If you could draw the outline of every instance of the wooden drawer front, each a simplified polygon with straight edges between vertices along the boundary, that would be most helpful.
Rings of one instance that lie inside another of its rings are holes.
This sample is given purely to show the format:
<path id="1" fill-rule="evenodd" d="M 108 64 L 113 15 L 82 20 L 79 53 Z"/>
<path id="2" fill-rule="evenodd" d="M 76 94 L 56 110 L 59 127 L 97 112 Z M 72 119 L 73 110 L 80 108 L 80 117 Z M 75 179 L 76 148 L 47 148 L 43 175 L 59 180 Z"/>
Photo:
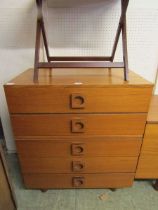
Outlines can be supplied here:
<path id="1" fill-rule="evenodd" d="M 158 156 L 150 156 L 146 155 L 148 156 L 141 155 L 139 161 L 137 168 L 136 174 L 136 178 L 141 178 L 158 179 Z"/>
<path id="2" fill-rule="evenodd" d="M 150 155 L 148 156 L 154 155 L 158 156 L 158 124 L 147 124 L 146 126 L 144 139 L 143 142 L 141 153 L 141 155 L 147 155 L 145 156 Z"/>
<path id="3" fill-rule="evenodd" d="M 27 140 L 24 138 L 26 140 L 20 140 L 16 141 L 17 150 L 21 157 L 34 157 L 39 158 L 44 157 L 42 158 L 49 157 L 61 157 L 82 156 L 116 156 L 138 156 L 140 151 L 141 143 L 142 143 L 141 138 L 133 138 L 120 139 L 114 138 L 116 139 L 97 138 L 91 137 L 91 139 L 81 138 L 79 142 L 79 140 L 75 142 L 75 138 L 74 137 L 74 141 L 70 139 L 68 140 L 63 137 L 60 138 L 64 141 L 58 141 L 57 142 L 58 138 L 55 138 L 53 142 L 53 140 L 46 140 L 43 136 L 43 140 L 34 140 L 31 138 L 32 140 Z"/>
<path id="4" fill-rule="evenodd" d="M 67 135 L 81 135 L 79 136 L 86 135 L 143 135 L 146 118 L 146 114 L 92 114 L 94 115 L 88 114 L 44 114 L 38 115 L 13 115 L 11 116 L 14 133 L 15 136 L 36 136 Z"/>
<path id="5" fill-rule="evenodd" d="M 106 174 L 76 174 L 78 175 L 70 174 L 24 174 L 24 180 L 26 187 L 31 188 L 49 189 L 52 188 L 116 188 L 127 187 L 132 186 L 134 177 L 134 173 L 108 173 Z"/>
<path id="6" fill-rule="evenodd" d="M 85 158 L 34 158 L 20 158 L 20 161 L 23 173 L 73 173 L 71 172 L 78 173 L 96 173 L 117 172 L 135 172 L 137 160 L 137 157 L 87 157 Z"/>
<path id="7" fill-rule="evenodd" d="M 155 177 L 157 180 L 158 176 L 158 124 L 147 124 L 146 126 L 144 138 L 140 156 L 137 168 L 136 174 L 136 178 L 150 178 L 154 179 Z"/>
<path id="8" fill-rule="evenodd" d="M 11 113 L 56 113 L 79 112 L 147 112 L 150 100 L 151 93 L 152 91 L 152 87 L 137 87 L 139 86 L 131 87 L 112 87 L 94 88 L 94 87 L 89 88 L 85 88 L 77 87 L 79 88 L 62 87 L 64 88 L 59 87 L 55 88 L 51 86 L 42 86 L 39 85 L 35 86 L 6 86 L 5 91 L 10 112 Z"/>

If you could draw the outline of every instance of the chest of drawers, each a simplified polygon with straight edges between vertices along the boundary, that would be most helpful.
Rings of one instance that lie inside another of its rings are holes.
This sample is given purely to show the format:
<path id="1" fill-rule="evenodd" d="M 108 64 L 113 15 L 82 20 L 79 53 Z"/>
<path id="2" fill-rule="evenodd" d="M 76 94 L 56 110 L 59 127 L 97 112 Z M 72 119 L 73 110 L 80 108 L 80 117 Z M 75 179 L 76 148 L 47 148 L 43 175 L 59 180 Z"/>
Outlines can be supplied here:
<path id="1" fill-rule="evenodd" d="M 144 137 L 138 164 L 136 174 L 136 178 L 139 179 L 158 179 L 158 96 L 156 95 L 154 96 L 152 96 L 152 101 L 151 99 L 150 107 L 147 120 Z"/>
<path id="2" fill-rule="evenodd" d="M 148 82 L 134 73 L 130 72 L 130 82 L 123 81 L 122 70 L 111 70 L 111 75 L 105 68 L 105 75 L 100 76 L 94 75 L 75 76 L 71 75 L 49 77 L 49 70 L 40 70 L 39 83 L 33 84 L 32 79 L 33 70 L 29 69 L 5 85 L 5 91 L 18 153 L 22 174 L 26 187 L 31 188 L 39 188 L 43 189 L 52 188 L 117 188 L 131 186 L 135 175 L 137 162 L 140 151 L 149 104 L 153 86 Z"/>

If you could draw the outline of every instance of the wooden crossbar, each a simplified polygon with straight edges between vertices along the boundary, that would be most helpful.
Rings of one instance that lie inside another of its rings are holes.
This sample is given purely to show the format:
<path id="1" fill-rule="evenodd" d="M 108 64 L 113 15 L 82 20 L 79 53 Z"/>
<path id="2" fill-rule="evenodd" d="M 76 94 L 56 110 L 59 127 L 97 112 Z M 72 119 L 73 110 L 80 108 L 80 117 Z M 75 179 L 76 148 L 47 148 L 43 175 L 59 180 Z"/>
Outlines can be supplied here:
<path id="1" fill-rule="evenodd" d="M 85 68 L 83 67 L 88 68 L 124 68 L 124 63 L 122 62 L 100 62 L 96 61 L 98 62 L 51 62 L 53 63 L 45 62 L 39 62 L 38 64 L 38 68 Z"/>

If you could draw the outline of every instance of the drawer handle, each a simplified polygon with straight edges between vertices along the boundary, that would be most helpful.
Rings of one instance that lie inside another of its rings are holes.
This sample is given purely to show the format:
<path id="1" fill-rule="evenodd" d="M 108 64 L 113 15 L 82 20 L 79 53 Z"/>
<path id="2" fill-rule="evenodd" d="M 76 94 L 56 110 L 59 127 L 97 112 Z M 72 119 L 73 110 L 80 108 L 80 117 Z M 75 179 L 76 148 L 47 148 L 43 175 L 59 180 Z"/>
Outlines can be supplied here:
<path id="1" fill-rule="evenodd" d="M 71 94 L 71 108 L 74 109 L 81 109 L 85 108 L 85 97 L 83 95 L 74 93 L 75 94 Z"/>
<path id="2" fill-rule="evenodd" d="M 71 147 L 71 151 L 72 155 L 84 155 L 84 144 L 72 144 Z"/>
<path id="3" fill-rule="evenodd" d="M 73 177 L 72 180 L 73 187 L 80 187 L 84 186 L 85 182 L 85 178 L 83 177 Z"/>
<path id="4" fill-rule="evenodd" d="M 72 161 L 72 170 L 75 172 L 80 172 L 84 170 L 85 166 L 84 162 L 80 161 Z"/>
<path id="5" fill-rule="evenodd" d="M 85 123 L 83 119 L 72 119 L 71 122 L 71 131 L 74 133 L 81 133 L 85 132 Z"/>

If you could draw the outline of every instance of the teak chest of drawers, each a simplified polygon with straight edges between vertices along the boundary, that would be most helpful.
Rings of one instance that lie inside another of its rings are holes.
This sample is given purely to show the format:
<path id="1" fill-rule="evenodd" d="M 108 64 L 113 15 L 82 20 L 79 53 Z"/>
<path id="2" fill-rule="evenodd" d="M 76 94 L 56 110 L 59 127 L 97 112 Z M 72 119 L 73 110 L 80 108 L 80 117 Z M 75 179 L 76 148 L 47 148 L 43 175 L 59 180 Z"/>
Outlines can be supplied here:
<path id="1" fill-rule="evenodd" d="M 105 68 L 105 75 L 99 76 L 95 75 L 73 76 L 55 76 L 49 77 L 49 70 L 40 70 L 39 83 L 35 85 L 32 81 L 33 70 L 31 68 L 5 85 L 5 92 L 10 113 L 13 130 L 15 136 L 17 149 L 24 181 L 26 187 L 31 188 L 39 188 L 43 189 L 52 188 L 117 188 L 131 186 L 134 178 L 142 141 L 152 89 L 152 84 L 130 71 L 130 82 L 124 82 L 122 75 L 122 69 L 109 71 Z"/>
<path id="2" fill-rule="evenodd" d="M 140 156 L 135 177 L 138 179 L 158 179 L 158 96 L 154 95 L 156 96 L 152 96 L 152 101 L 151 99 L 150 107 L 147 119 L 146 127 L 145 132 L 143 143 L 141 150 Z"/>

